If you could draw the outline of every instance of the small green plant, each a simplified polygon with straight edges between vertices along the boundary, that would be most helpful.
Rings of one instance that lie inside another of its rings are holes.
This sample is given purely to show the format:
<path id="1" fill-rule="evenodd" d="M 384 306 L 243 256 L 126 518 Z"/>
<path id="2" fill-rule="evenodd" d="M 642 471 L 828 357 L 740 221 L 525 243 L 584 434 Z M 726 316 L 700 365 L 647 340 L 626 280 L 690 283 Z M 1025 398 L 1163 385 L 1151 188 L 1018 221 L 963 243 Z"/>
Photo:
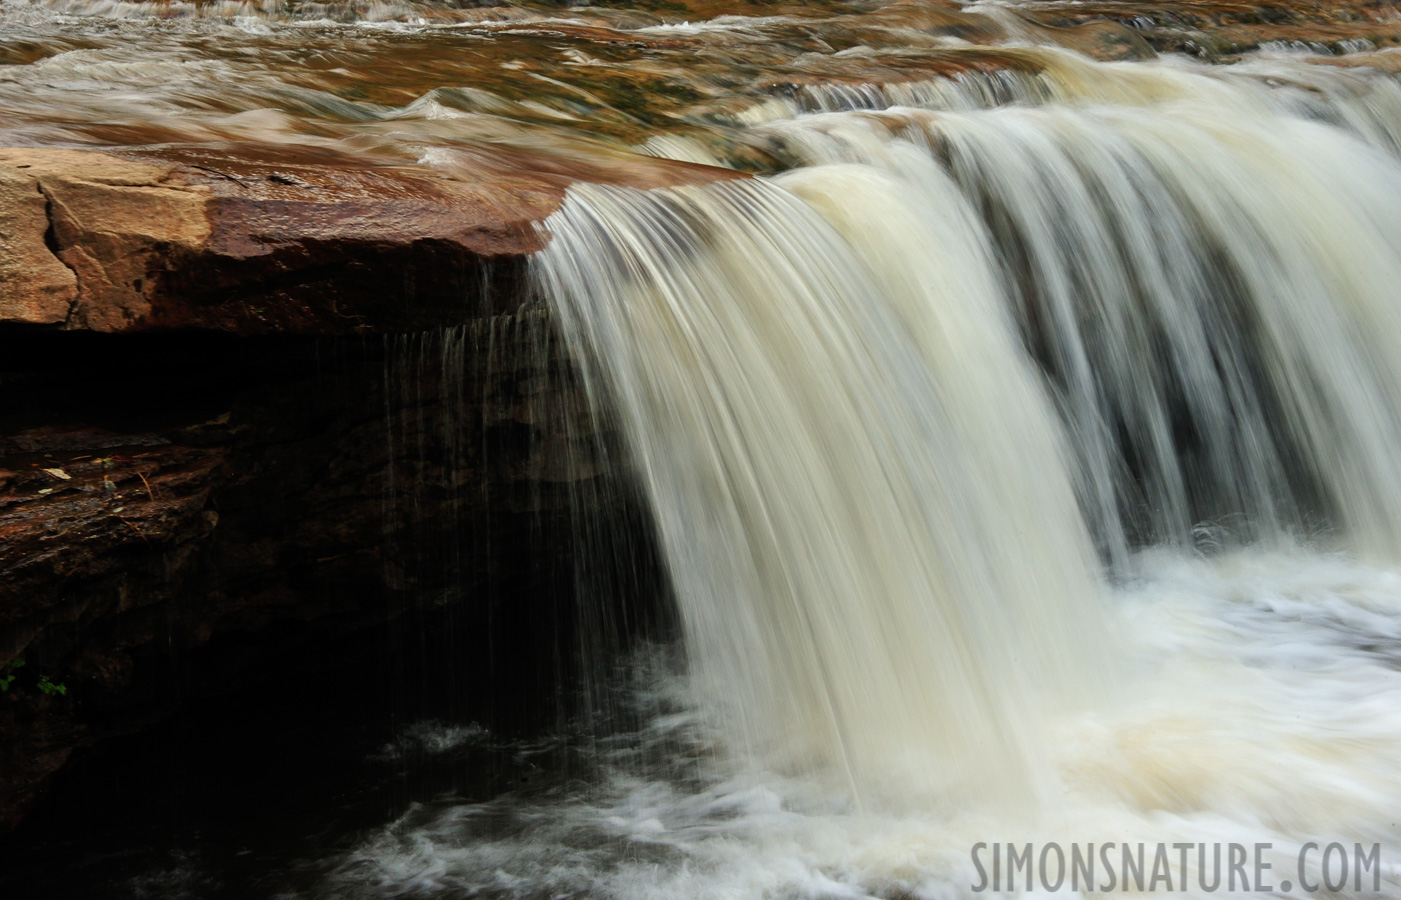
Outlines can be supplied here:
<path id="1" fill-rule="evenodd" d="M 46 674 L 40 677 L 37 686 L 38 690 L 46 695 L 51 696 L 56 694 L 66 696 L 67 690 L 66 684 L 52 682 Z"/>
<path id="2" fill-rule="evenodd" d="M 0 669 L 0 688 L 0 692 L 8 691 L 16 678 L 15 670 L 22 668 L 25 664 L 24 658 L 16 658 Z"/>

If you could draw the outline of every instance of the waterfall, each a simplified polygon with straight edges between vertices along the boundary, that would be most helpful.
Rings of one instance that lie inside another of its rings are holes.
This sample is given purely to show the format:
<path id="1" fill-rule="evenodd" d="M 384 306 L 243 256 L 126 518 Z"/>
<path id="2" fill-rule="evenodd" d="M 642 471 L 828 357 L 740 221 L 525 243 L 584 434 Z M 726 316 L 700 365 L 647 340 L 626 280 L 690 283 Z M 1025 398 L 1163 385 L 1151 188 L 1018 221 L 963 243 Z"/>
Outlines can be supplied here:
<path id="1" fill-rule="evenodd" d="M 689 661 L 681 676 L 651 656 L 628 659 L 639 715 L 599 744 L 597 779 L 586 790 L 412 811 L 346 853 L 330 881 L 348 897 L 440 889 L 499 896 L 918 898 L 977 896 L 991 872 L 978 867 L 977 846 L 1147 847 L 1152 874 L 1096 893 L 1160 891 L 1154 846 L 1173 852 L 1168 891 L 1202 897 L 1228 890 L 1210 853 L 1231 843 L 1260 854 L 1246 889 L 1293 896 L 1323 875 L 1318 846 L 1382 847 L 1374 881 L 1330 882 L 1345 896 L 1393 896 L 1401 781 L 1401 386 L 1401 88 L 1381 73 L 1259 58 L 1220 68 L 1175 61 L 1100 65 L 1057 49 L 998 47 L 1003 69 L 920 82 L 803 84 L 759 100 L 714 131 L 650 135 L 642 152 L 716 166 L 746 147 L 784 171 L 714 184 L 651 190 L 577 184 L 547 223 L 533 272 L 598 420 L 648 508 Z M 996 894 L 1028 891 L 1005 855 Z"/>
<path id="2" fill-rule="evenodd" d="M 998 251 L 998 267 L 1027 348 L 1046 377 L 1077 446 L 1083 499 L 1102 546 L 1121 564 L 1134 543 L 1173 542 L 1188 546 L 1201 523 L 1229 523 L 1240 537 L 1261 537 L 1279 529 L 1302 533 L 1322 517 L 1350 530 L 1362 547 L 1383 553 L 1394 549 L 1401 484 L 1390 455 L 1401 439 L 1396 409 L 1398 312 L 1393 293 L 1401 275 L 1396 162 L 1331 128 L 1279 116 L 1250 126 L 1189 112 L 1047 109 L 960 115 L 898 111 L 876 116 L 833 116 L 787 126 L 779 133 L 812 162 L 859 161 L 895 172 L 908 167 L 904 145 L 917 145 L 938 158 L 981 211 Z"/>
<path id="3" fill-rule="evenodd" d="M 1094 707 L 1120 664 L 1100 570 L 1128 578 L 1135 548 L 1321 539 L 1392 559 L 1401 529 L 1401 416 L 1393 401 L 1401 391 L 1401 167 L 1365 136 L 1298 118 L 1241 78 L 1215 81 L 1216 106 L 845 112 L 806 115 L 755 126 L 804 165 L 774 178 L 648 192 L 580 185 L 544 227 L 551 241 L 536 261 L 537 279 L 582 359 L 593 402 L 616 415 L 655 518 L 683 620 L 694 679 L 734 753 L 774 766 L 831 772 L 861 801 L 883 805 L 996 787 L 1035 794 L 1047 783 L 1039 743 L 1056 712 Z"/>
<path id="4" fill-rule="evenodd" d="M 737 749 L 835 766 L 859 794 L 887 795 L 1000 774 L 1010 783 L 1029 773 L 1039 723 L 1054 705 L 1093 688 L 1100 633 L 1092 553 L 1074 504 L 1064 449 L 1047 403 L 1017 348 L 972 219 L 947 180 L 916 200 L 948 201 L 941 218 L 904 195 L 898 182 L 871 170 L 852 167 L 799 173 L 791 180 L 645 193 L 583 188 L 548 226 L 554 238 L 540 261 L 540 276 L 572 339 L 589 348 L 591 391 L 616 407 L 656 517 L 698 678 L 732 718 Z M 857 191 L 871 198 L 870 213 L 843 210 L 841 198 Z"/>

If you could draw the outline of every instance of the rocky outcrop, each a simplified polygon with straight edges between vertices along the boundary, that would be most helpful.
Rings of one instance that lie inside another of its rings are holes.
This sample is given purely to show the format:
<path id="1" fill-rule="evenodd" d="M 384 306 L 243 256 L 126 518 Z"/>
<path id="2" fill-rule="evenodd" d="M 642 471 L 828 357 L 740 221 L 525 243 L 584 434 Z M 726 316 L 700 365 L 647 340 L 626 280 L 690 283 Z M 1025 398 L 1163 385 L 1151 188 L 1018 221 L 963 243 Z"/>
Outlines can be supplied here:
<path id="1" fill-rule="evenodd" d="M 668 161 L 576 164 L 462 152 L 445 175 L 319 154 L 247 147 L 221 154 L 190 149 L 118 154 L 70 149 L 0 149 L 0 478 L 0 833 L 14 826 L 76 752 L 169 715 L 190 697 L 255 682 L 288 654 L 339 656 L 336 642 L 372 646 L 401 617 L 451 615 L 424 628 L 447 641 L 437 651 L 459 675 L 552 686 L 572 645 L 573 541 L 586 521 L 609 520 L 602 533 L 635 528 L 636 511 L 616 474 L 595 463 L 598 436 L 542 312 L 525 310 L 524 258 L 546 239 L 537 227 L 576 177 L 644 185 L 729 176 L 722 171 Z M 475 672 L 469 662 L 528 638 L 542 643 L 505 655 L 525 668 Z M 172 683 L 171 659 L 186 675 Z"/>
<path id="2" fill-rule="evenodd" d="M 238 333 L 339 334 L 423 330 L 508 311 L 522 297 L 520 260 L 542 245 L 536 225 L 557 208 L 569 183 L 581 179 L 644 186 L 731 176 L 723 170 L 666 161 L 576 164 L 475 150 L 459 154 L 451 176 L 326 153 L 250 147 L 221 153 L 191 149 L 123 153 L 48 148 L 0 150 L 0 326 L 19 324 L 108 333 L 184 329 Z"/>

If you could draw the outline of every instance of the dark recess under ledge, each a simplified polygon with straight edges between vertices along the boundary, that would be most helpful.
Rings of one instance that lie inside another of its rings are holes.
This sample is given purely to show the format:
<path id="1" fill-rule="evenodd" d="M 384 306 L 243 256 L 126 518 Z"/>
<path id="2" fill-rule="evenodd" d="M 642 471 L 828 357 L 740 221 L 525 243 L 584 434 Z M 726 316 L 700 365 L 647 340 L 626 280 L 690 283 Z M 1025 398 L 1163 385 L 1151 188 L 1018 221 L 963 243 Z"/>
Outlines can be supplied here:
<path id="1" fill-rule="evenodd" d="M 255 734 L 299 722 L 306 708 L 360 710 L 370 725 L 430 717 L 477 721 L 507 734 L 554 726 L 573 711 L 580 670 L 639 636 L 669 630 L 666 597 L 646 519 L 616 464 L 610 435 L 597 435 L 543 313 L 525 313 L 432 333 L 358 337 L 226 336 L 208 333 L 98 334 L 10 328 L 0 336 L 0 607 L 0 666 L 23 657 L 14 685 L 0 697 L 0 831 L 11 829 L 42 799 L 67 761 L 89 755 L 66 790 L 59 774 L 55 805 L 94 805 L 104 742 L 160 726 L 174 716 L 217 716 L 230 733 Z M 264 767 L 278 764 L 228 740 L 228 754 L 184 765 Z M 23 847 L 62 817 L 61 811 L 41 815 L 10 842 Z M 41 674 L 67 687 L 67 695 L 44 695 L 36 685 Z M 580 588 L 578 547 L 587 544 L 589 583 Z"/>

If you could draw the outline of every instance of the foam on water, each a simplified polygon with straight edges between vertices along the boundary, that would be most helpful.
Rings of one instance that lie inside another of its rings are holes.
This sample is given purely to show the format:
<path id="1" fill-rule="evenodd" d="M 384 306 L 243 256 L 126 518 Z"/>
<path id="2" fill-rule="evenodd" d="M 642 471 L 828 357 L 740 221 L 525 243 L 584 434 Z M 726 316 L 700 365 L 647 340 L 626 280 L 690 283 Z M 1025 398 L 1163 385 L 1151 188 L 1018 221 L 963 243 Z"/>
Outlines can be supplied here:
<path id="1" fill-rule="evenodd" d="M 1043 751 L 1054 761 L 1055 801 L 1041 806 L 1029 794 L 1017 805 L 972 802 L 898 813 L 853 809 L 846 794 L 775 772 L 726 773 L 722 766 L 702 766 L 678 780 L 664 767 L 617 766 L 588 793 L 416 808 L 345 856 L 327 882 L 328 896 L 587 896 L 628 898 L 917 897 L 973 896 L 978 877 L 968 853 L 975 842 L 1272 842 L 1275 878 L 1292 877 L 1299 844 L 1332 839 L 1383 843 L 1383 896 L 1401 888 L 1401 872 L 1388 852 L 1398 837 L 1394 813 L 1401 793 L 1401 575 L 1339 556 L 1294 548 L 1233 553 L 1211 560 L 1152 550 L 1133 559 L 1134 581 L 1115 593 L 1134 665 L 1124 673 L 1126 702 L 1114 710 L 1059 716 L 1044 732 Z M 619 743 L 653 747 L 659 760 L 688 756 L 722 736 L 706 733 L 705 716 L 673 711 L 653 729 L 617 738 Z M 660 689 L 685 690 L 672 676 L 663 676 Z M 1198 897 L 1194 872 L 1183 895 Z"/>

